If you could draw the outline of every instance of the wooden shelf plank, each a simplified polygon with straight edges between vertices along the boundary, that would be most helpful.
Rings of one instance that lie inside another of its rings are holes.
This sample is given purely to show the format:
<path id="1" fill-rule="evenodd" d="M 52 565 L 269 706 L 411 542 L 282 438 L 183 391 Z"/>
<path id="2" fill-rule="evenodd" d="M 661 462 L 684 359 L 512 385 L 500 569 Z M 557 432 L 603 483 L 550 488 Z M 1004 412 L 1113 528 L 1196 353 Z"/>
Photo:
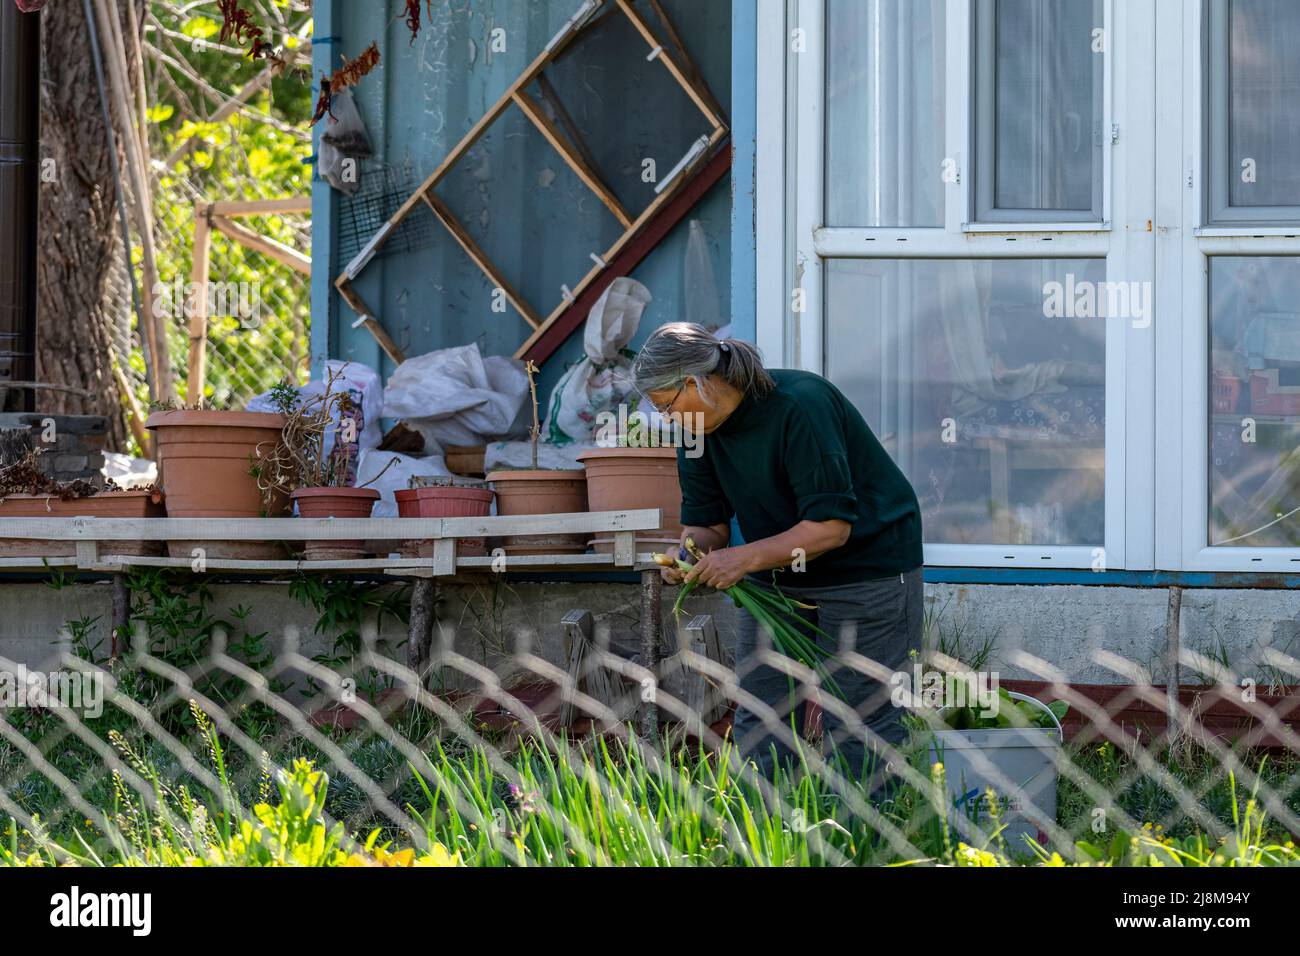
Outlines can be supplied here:
<path id="1" fill-rule="evenodd" d="M 659 508 L 632 511 L 543 515 L 442 518 L 272 518 L 250 519 L 195 518 L 113 518 L 91 517 L 46 518 L 0 518 L 0 538 L 75 541 L 157 541 L 198 540 L 245 541 L 413 540 L 655 530 L 661 525 Z"/>

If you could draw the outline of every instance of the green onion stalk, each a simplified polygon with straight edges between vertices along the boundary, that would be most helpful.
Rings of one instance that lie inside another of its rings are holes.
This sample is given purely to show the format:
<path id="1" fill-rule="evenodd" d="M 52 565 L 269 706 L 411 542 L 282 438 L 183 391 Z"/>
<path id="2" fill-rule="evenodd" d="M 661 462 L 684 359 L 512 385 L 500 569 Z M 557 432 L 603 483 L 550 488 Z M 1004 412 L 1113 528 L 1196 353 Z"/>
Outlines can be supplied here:
<path id="1" fill-rule="evenodd" d="M 823 662 L 833 654 L 818 643 L 818 638 L 831 639 L 827 633 L 800 615 L 798 610 L 815 610 L 815 606 L 803 603 L 788 597 L 777 588 L 773 592 L 744 579 L 724 591 L 737 606 L 746 610 L 771 634 L 775 647 L 785 656 L 802 664 L 817 673 L 820 685 L 829 693 L 843 702 L 846 698 Z M 686 572 L 692 571 L 694 564 L 665 554 L 651 556 L 656 564 Z M 693 581 L 683 584 L 673 609 L 675 617 L 681 615 L 684 602 L 699 584 Z M 704 556 L 688 538 L 686 548 L 698 560 Z M 793 678 L 789 679 L 793 694 Z"/>

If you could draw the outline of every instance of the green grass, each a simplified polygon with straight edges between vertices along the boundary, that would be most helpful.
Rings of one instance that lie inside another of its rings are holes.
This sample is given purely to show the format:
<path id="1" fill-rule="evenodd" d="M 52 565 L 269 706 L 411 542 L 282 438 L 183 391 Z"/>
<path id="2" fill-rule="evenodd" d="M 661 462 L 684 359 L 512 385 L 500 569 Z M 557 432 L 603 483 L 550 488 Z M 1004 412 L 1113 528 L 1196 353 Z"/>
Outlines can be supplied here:
<path id="1" fill-rule="evenodd" d="M 1209 754 L 1160 765 L 1183 785 L 1203 794 L 1199 806 L 1223 831 L 1194 826 L 1163 787 L 1152 787 L 1129 758 L 1105 746 L 1074 754 L 1080 772 L 1109 792 L 1134 820 L 1171 820 L 1127 829 L 1115 818 L 1098 834 L 1087 792 L 1064 777 L 1059 792 L 1060 822 L 1077 838 L 1073 847 L 1006 846 L 995 815 L 991 837 L 969 840 L 958 835 L 942 810 L 946 799 L 942 767 L 928 767 L 923 751 L 912 761 L 920 786 L 905 785 L 870 806 L 862 783 L 829 780 L 803 767 L 762 780 L 726 746 L 716 754 L 693 755 L 666 745 L 561 739 L 549 747 L 529 738 L 508 758 L 495 748 L 440 739 L 431 719 L 403 718 L 397 732 L 420 743 L 414 764 L 393 737 L 334 733 L 328 743 L 339 747 L 399 813 L 395 819 L 376 809 L 360 779 L 322 773 L 328 755 L 309 740 L 291 736 L 275 757 L 255 760 L 230 744 L 195 706 L 193 732 L 184 742 L 190 765 L 146 734 L 109 734 L 124 771 L 106 772 L 103 759 L 62 740 L 49 754 L 51 765 L 74 782 L 93 813 L 64 805 L 63 792 L 42 772 L 32 771 L 12 744 L 0 744 L 0 784 L 28 825 L 0 818 L 0 865 L 164 865 L 788 866 L 895 865 L 1294 865 L 1300 861 L 1289 834 L 1269 823 L 1257 794 L 1263 784 L 1284 790 L 1296 768 L 1263 761 L 1250 794 L 1232 774 L 1217 773 Z"/>

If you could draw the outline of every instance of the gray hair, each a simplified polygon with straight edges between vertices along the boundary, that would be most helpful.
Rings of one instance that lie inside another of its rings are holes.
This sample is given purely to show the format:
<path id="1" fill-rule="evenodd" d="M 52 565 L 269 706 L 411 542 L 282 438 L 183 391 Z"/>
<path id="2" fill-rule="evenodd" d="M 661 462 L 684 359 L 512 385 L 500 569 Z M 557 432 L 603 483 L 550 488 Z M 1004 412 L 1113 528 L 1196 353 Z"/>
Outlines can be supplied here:
<path id="1" fill-rule="evenodd" d="M 775 383 L 764 367 L 759 351 L 752 344 L 732 339 L 720 340 L 702 326 L 690 323 L 672 323 L 659 328 L 642 347 L 633 365 L 632 374 L 635 387 L 640 394 L 677 388 L 689 377 L 694 378 L 701 399 L 712 406 L 713 402 L 708 382 L 711 375 L 718 375 L 745 396 L 761 397 L 775 388 Z"/>

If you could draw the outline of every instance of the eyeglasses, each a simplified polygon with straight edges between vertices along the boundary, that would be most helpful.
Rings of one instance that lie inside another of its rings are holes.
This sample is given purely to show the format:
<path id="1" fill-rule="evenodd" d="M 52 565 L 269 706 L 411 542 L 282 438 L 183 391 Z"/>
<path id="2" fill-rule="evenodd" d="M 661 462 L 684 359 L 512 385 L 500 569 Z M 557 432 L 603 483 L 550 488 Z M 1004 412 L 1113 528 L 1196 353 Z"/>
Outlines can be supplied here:
<path id="1" fill-rule="evenodd" d="M 684 380 L 677 391 L 669 402 L 662 406 L 645 396 L 643 396 L 648 404 L 653 408 L 661 415 L 665 416 L 669 414 L 669 411 L 676 402 L 686 387 L 686 380 Z"/>

